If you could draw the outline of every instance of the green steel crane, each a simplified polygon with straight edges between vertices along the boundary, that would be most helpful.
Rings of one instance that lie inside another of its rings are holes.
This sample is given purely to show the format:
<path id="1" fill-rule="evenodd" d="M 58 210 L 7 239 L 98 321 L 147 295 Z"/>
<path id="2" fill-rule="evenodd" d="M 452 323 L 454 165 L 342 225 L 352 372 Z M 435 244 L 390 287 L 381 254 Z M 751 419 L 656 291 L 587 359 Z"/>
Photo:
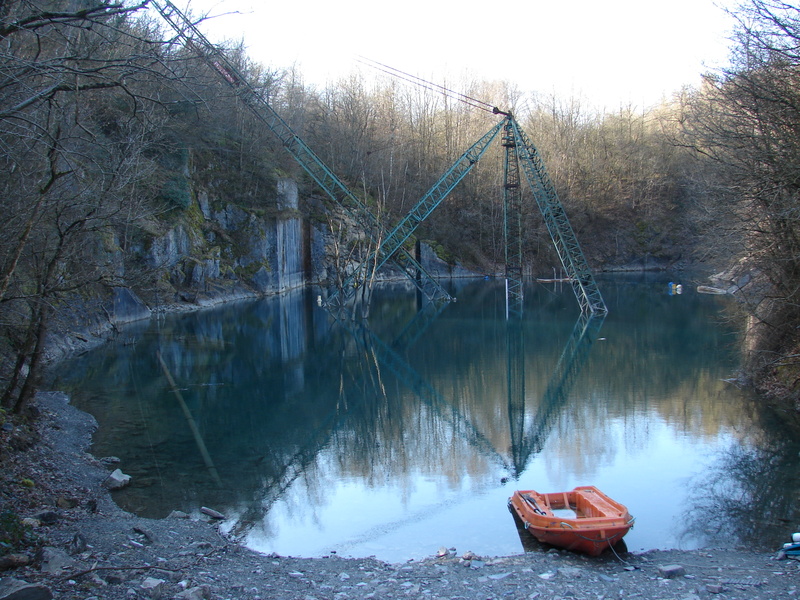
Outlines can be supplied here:
<path id="1" fill-rule="evenodd" d="M 262 122 L 278 137 L 284 147 L 325 193 L 353 219 L 376 246 L 386 237 L 385 229 L 376 216 L 347 187 L 273 109 L 262 95 L 255 90 L 222 51 L 211 43 L 188 17 L 169 0 L 153 0 L 151 4 L 185 44 L 215 71 L 235 90 L 240 99 L 253 113 Z M 431 300 L 452 299 L 444 289 L 419 263 L 406 249 L 399 247 L 392 258 L 423 294 Z"/>
<path id="2" fill-rule="evenodd" d="M 152 5 L 185 43 L 190 48 L 235 89 L 242 102 L 279 138 L 285 148 L 316 182 L 357 224 L 376 247 L 346 280 L 344 286 L 328 298 L 329 308 L 344 306 L 368 278 L 368 270 L 377 270 L 389 260 L 394 261 L 428 299 L 450 301 L 451 297 L 403 246 L 418 227 L 472 169 L 501 130 L 503 145 L 506 149 L 504 200 L 506 252 L 506 277 L 510 310 L 522 313 L 522 243 L 523 237 L 520 169 L 531 188 L 559 257 L 568 275 L 582 312 L 605 314 L 607 309 L 587 262 L 538 152 L 510 113 L 494 108 L 492 112 L 505 118 L 468 149 L 391 231 L 387 232 L 376 216 L 341 181 L 274 110 L 218 48 L 209 42 L 190 19 L 169 0 L 152 0 Z"/>

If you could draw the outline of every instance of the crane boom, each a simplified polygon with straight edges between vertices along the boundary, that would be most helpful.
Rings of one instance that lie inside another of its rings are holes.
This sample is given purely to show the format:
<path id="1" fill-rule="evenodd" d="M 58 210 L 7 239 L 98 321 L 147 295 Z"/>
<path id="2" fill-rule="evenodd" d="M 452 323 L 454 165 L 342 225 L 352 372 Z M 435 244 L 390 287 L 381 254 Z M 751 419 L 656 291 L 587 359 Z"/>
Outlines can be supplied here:
<path id="1" fill-rule="evenodd" d="M 325 193 L 350 216 L 367 235 L 376 246 L 385 238 L 385 229 L 374 214 L 347 187 L 291 128 L 270 105 L 263 96 L 256 91 L 223 52 L 211 43 L 188 17 L 169 0 L 152 0 L 152 5 L 178 35 L 183 42 L 221 76 L 223 80 L 237 90 L 238 96 L 254 115 L 276 135 L 284 147 Z M 416 286 L 431 299 L 452 299 L 436 280 L 404 248 L 399 248 L 396 262 Z"/>
<path id="2" fill-rule="evenodd" d="M 512 121 L 517 142 L 519 160 L 528 183 L 532 189 L 537 203 L 557 252 L 570 280 L 574 292 L 583 312 L 595 314 L 607 314 L 607 308 L 572 227 L 538 151 L 516 121 Z"/>

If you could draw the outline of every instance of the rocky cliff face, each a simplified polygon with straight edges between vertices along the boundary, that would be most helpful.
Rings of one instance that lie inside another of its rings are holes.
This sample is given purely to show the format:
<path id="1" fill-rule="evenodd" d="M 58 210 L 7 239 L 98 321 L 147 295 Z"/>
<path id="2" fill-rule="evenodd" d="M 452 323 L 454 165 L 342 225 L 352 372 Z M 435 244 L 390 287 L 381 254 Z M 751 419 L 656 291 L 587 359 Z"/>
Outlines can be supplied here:
<path id="1" fill-rule="evenodd" d="M 278 181 L 276 197 L 264 199 L 268 209 L 247 209 L 215 197 L 205 189 L 196 189 L 196 198 L 186 210 L 172 212 L 163 219 L 151 221 L 147 234 L 141 234 L 136 242 L 128 241 L 124 252 L 117 238 L 107 241 L 105 251 L 123 284 L 113 289 L 85 290 L 75 297 L 65 301 L 49 336 L 48 358 L 52 359 L 100 343 L 121 324 L 150 317 L 152 311 L 173 307 L 188 308 L 277 293 L 326 280 L 328 271 L 325 244 L 325 229 L 304 216 L 300 210 L 297 184 L 289 178 Z"/>
<path id="2" fill-rule="evenodd" d="M 197 191 L 197 201 L 170 227 L 150 240 L 149 245 L 140 249 L 141 259 L 148 270 L 159 274 L 153 290 L 133 288 L 150 306 L 186 302 L 202 305 L 238 298 L 280 293 L 312 283 L 322 283 L 328 280 L 333 258 L 327 247 L 327 227 L 310 219 L 301 212 L 297 184 L 292 179 L 282 179 L 278 181 L 276 198 L 265 203 L 276 209 L 264 214 L 216 199 L 204 190 Z M 429 246 L 423 244 L 421 261 L 431 275 L 447 278 L 473 275 L 463 267 L 450 265 L 439 259 Z M 351 222 L 347 228 L 353 241 L 363 235 Z M 387 268 L 382 278 L 406 278 Z M 114 317 L 125 320 L 126 315 L 117 310 Z M 141 308 L 136 306 L 133 315 L 141 315 Z M 127 302 L 120 305 L 128 310 L 132 304 Z"/>
<path id="3" fill-rule="evenodd" d="M 156 303 L 190 302 L 205 304 L 241 297 L 278 293 L 324 279 L 326 275 L 324 232 L 300 214 L 297 186 L 293 180 L 283 179 L 278 182 L 277 198 L 267 203 L 277 210 L 261 212 L 242 208 L 211 197 L 205 189 L 197 192 L 197 204 L 190 207 L 183 216 L 164 232 L 152 238 L 147 247 L 141 250 L 141 259 L 148 269 L 161 274 L 153 291 L 139 290 L 141 295 Z"/>
<path id="4" fill-rule="evenodd" d="M 207 189 L 197 188 L 191 205 L 150 224 L 150 230 L 135 243 L 128 240 L 124 253 L 117 238 L 109 242 L 104 250 L 124 284 L 110 291 L 99 291 L 100 297 L 88 291 L 66 302 L 61 311 L 59 325 L 51 330 L 48 354 L 51 359 L 100 343 L 120 325 L 149 317 L 153 311 L 168 308 L 195 308 L 233 300 L 280 293 L 309 284 L 328 282 L 335 261 L 329 246 L 329 227 L 306 216 L 302 210 L 296 182 L 282 178 L 278 181 L 276 197 L 264 199 L 263 205 L 270 208 L 246 208 L 217 197 Z M 421 261 L 430 274 L 440 278 L 472 276 L 468 270 L 439 259 L 430 246 L 422 244 Z M 351 222 L 342 227 L 351 239 L 339 243 L 350 244 L 364 235 Z M 385 268 L 379 278 L 409 281 L 395 269 Z"/>

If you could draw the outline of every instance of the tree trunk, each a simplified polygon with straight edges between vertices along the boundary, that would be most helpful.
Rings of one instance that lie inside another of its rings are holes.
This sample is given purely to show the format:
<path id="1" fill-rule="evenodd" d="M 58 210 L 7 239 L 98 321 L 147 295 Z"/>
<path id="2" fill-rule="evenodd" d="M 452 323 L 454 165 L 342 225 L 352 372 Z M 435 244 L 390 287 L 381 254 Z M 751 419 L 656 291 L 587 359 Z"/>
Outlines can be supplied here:
<path id="1" fill-rule="evenodd" d="M 0 406 L 5 407 L 13 408 L 12 400 L 21 380 L 23 379 L 22 373 L 34 347 L 37 327 L 36 310 L 32 307 L 31 317 L 27 327 L 24 341 L 17 351 L 17 355 L 13 371 L 9 377 L 9 381 L 0 401 Z"/>
<path id="2" fill-rule="evenodd" d="M 44 349 L 47 326 L 47 317 L 48 307 L 43 307 L 39 312 L 38 326 L 36 328 L 36 338 L 35 347 L 31 356 L 28 373 L 20 391 L 19 396 L 13 409 L 13 413 L 20 414 L 33 396 L 39 379 Z"/>

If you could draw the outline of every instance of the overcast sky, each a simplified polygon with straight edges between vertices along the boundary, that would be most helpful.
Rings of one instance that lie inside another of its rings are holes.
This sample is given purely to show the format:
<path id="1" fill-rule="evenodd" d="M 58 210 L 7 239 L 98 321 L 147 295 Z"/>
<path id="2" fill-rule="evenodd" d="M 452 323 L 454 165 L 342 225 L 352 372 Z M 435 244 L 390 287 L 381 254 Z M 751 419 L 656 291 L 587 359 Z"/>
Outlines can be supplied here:
<path id="1" fill-rule="evenodd" d="M 356 62 L 358 54 L 426 79 L 457 81 L 463 77 L 506 80 L 517 85 L 521 91 L 581 97 L 593 106 L 613 108 L 630 103 L 645 109 L 686 85 L 698 85 L 701 73 L 726 61 L 731 22 L 721 7 L 734 5 L 738 0 L 671 0 L 665 3 L 648 0 L 574 0 L 563 2 L 536 0 L 507 0 L 473 3 L 444 0 L 409 0 L 389 3 L 363 0 L 313 0 L 272 2 L 248 0 L 172 0 L 182 9 L 189 6 L 193 14 L 220 15 L 200 27 L 213 42 L 243 38 L 254 59 L 270 67 L 288 67 L 296 63 L 307 83 L 322 86 L 354 71 L 370 74 L 375 73 Z"/>

